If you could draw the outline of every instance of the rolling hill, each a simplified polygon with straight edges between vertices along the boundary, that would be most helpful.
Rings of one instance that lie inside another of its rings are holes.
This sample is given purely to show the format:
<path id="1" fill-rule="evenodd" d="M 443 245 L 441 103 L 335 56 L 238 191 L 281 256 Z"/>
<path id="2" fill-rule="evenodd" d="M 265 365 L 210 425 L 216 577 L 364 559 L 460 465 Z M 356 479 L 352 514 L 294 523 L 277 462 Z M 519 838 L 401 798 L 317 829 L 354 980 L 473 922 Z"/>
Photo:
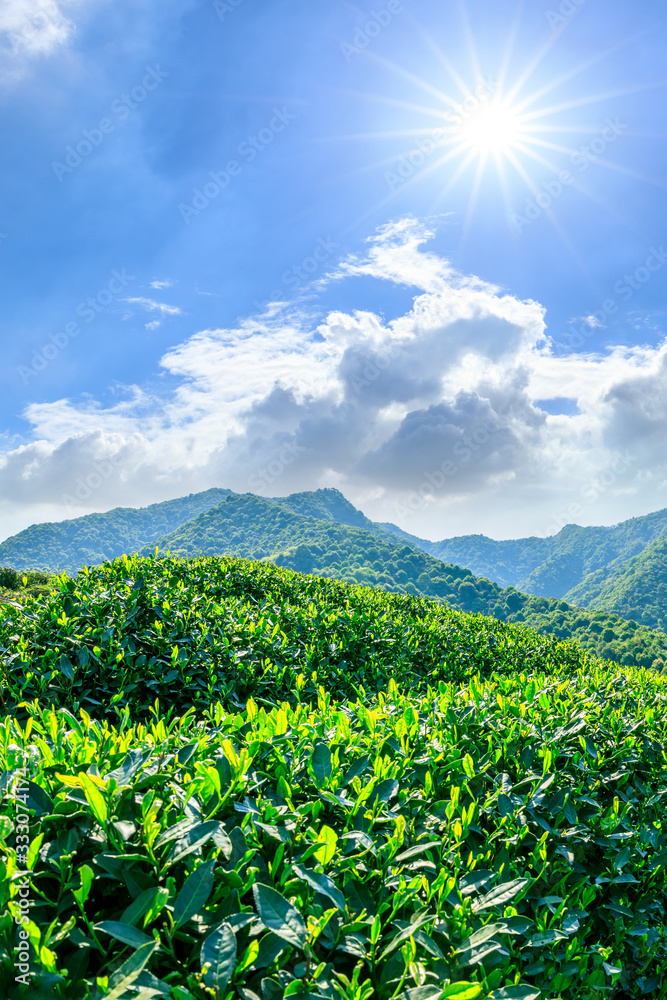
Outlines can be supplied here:
<path id="1" fill-rule="evenodd" d="M 0 997 L 52 1000 L 152 997 L 174 1000 L 317 998 L 323 1000 L 570 1000 L 663 998 L 667 972 L 667 888 L 664 810 L 667 679 L 653 671 L 602 663 L 572 643 L 415 597 L 304 576 L 273 565 L 230 558 L 119 558 L 71 579 L 61 575 L 47 595 L 0 607 L 0 847 L 6 872 L 0 909 Z M 20 959 L 23 897 L 31 901 Z M 312 518 L 313 524 L 354 533 L 362 530 Z M 17 986 L 17 971 L 30 972 L 27 990 Z M 276 503 L 285 528 L 293 511 Z"/>
<path id="2" fill-rule="evenodd" d="M 525 622 L 544 632 L 575 637 L 596 654 L 622 662 L 661 666 L 665 659 L 664 640 L 656 630 L 667 622 L 667 574 L 658 541 L 667 533 L 667 509 L 608 528 L 583 528 L 570 524 L 553 537 L 495 541 L 479 534 L 430 543 L 393 525 L 372 522 L 335 488 L 271 498 L 240 495 L 224 488 L 212 490 L 140 509 L 122 508 L 65 522 L 33 526 L 0 544 L 0 562 L 17 570 L 78 571 L 82 565 L 95 565 L 124 553 L 166 551 L 187 556 L 228 554 L 270 561 L 307 573 L 436 598 L 468 611 L 492 615 L 503 621 Z"/>
<path id="3" fill-rule="evenodd" d="M 135 552 L 199 513 L 220 503 L 231 491 L 213 488 L 203 492 L 141 508 L 117 508 L 104 513 L 97 513 L 70 520 L 34 525 L 0 543 L 0 566 L 7 566 L 17 570 L 67 571 L 74 574 L 84 565 L 95 565 L 125 553 Z"/>
<path id="4" fill-rule="evenodd" d="M 503 588 L 458 566 L 450 565 L 387 533 L 369 521 L 372 530 L 294 512 L 300 507 L 300 501 L 267 500 L 252 494 L 232 495 L 216 507 L 202 513 L 144 549 L 143 554 L 158 553 L 186 557 L 230 555 L 274 563 L 307 574 L 382 588 L 388 591 L 436 598 L 460 610 L 492 616 L 500 621 L 530 625 L 543 634 L 575 638 L 589 651 L 618 662 L 662 668 L 667 659 L 667 635 L 602 611 L 584 612 L 559 600 L 522 594 L 512 588 Z M 329 495 L 321 499 L 321 504 L 336 504 L 335 491 L 327 491 Z"/>
<path id="5" fill-rule="evenodd" d="M 531 537 L 513 540 L 498 541 L 482 535 L 461 536 L 434 542 L 409 536 L 412 542 L 443 561 L 465 566 L 477 575 L 485 576 L 504 586 L 512 586 L 531 594 L 574 601 L 572 591 L 591 573 L 604 570 L 612 565 L 616 567 L 638 555 L 651 543 L 667 536 L 667 508 L 647 515 L 631 519 L 611 527 L 583 527 L 573 524 L 567 525 L 556 534 L 547 538 Z M 384 525 L 385 529 L 400 532 L 394 525 Z"/>

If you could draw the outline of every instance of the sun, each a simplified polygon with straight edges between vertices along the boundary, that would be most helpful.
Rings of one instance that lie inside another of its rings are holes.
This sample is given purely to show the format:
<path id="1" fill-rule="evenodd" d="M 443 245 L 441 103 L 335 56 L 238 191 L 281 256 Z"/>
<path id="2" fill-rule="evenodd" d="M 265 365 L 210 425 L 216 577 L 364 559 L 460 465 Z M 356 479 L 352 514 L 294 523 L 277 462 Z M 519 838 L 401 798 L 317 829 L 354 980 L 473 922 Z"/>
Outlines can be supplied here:
<path id="1" fill-rule="evenodd" d="M 463 148 L 478 154 L 507 154 L 518 147 L 524 138 L 521 119 L 518 113 L 509 106 L 496 102 L 482 106 L 464 119 L 458 129 L 458 137 Z"/>
<path id="2" fill-rule="evenodd" d="M 406 199 L 414 185 L 424 186 L 431 199 L 425 214 L 436 215 L 450 198 L 455 200 L 461 220 L 461 246 L 468 237 L 479 203 L 500 208 L 514 237 L 518 234 L 519 211 L 526 202 L 545 217 L 578 263 L 575 247 L 552 204 L 568 184 L 609 213 L 618 214 L 592 186 L 582 183 L 576 174 L 591 162 L 583 137 L 600 141 L 600 127 L 583 119 L 584 110 L 620 96 L 637 92 L 637 88 L 597 93 L 583 93 L 572 85 L 576 78 L 616 49 L 605 49 L 553 76 L 547 74 L 544 60 L 563 32 L 553 32 L 540 48 L 529 54 L 523 66 L 514 61 L 514 45 L 519 27 L 521 3 L 505 45 L 500 46 L 491 64 L 482 65 L 466 10 L 466 0 L 458 0 L 468 52 L 462 49 L 463 62 L 456 66 L 428 31 L 419 32 L 436 65 L 436 76 L 426 79 L 404 66 L 370 51 L 367 56 L 410 90 L 389 94 L 352 91 L 353 96 L 395 109 L 397 126 L 327 138 L 339 142 L 397 139 L 396 148 L 380 159 L 359 166 L 350 176 L 383 168 L 386 185 L 376 203 L 368 204 L 344 232 L 351 230 L 398 197 Z M 602 156 L 595 156 L 595 166 L 635 177 L 640 175 Z M 644 181 L 663 187 L 661 180 L 641 175 Z M 645 83 L 639 89 L 662 87 L 664 83 Z"/>

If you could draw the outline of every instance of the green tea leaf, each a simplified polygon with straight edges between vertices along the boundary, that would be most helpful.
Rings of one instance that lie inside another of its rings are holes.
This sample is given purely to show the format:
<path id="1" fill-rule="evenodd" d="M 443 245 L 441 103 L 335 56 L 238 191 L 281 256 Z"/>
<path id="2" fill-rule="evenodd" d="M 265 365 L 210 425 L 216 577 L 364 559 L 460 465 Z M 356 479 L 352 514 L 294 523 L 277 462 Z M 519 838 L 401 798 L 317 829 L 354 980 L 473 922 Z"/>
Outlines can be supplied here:
<path id="1" fill-rule="evenodd" d="M 506 987 L 492 991 L 488 996 L 488 1000 L 539 1000 L 543 996 L 542 991 L 534 987 L 518 985 Z"/>
<path id="2" fill-rule="evenodd" d="M 73 894 L 81 906 L 86 902 L 94 879 L 94 874 L 92 869 L 88 865 L 84 864 L 79 868 L 79 874 L 81 886 L 73 891 Z"/>
<path id="3" fill-rule="evenodd" d="M 97 821 L 101 826 L 106 823 L 108 816 L 108 812 L 106 802 L 100 790 L 87 774 L 81 773 L 80 778 L 85 796 Z"/>
<path id="4" fill-rule="evenodd" d="M 184 924 L 204 906 L 210 894 L 213 884 L 213 869 L 217 859 L 213 859 L 208 862 L 197 867 L 186 880 L 174 904 L 173 916 L 176 928 Z"/>
<path id="5" fill-rule="evenodd" d="M 74 667 L 68 657 L 63 654 L 60 659 L 59 666 L 60 671 L 69 681 L 73 680 L 74 672 Z"/>
<path id="6" fill-rule="evenodd" d="M 283 896 L 271 887 L 257 882 L 253 887 L 253 892 L 258 913 L 265 925 L 280 937 L 297 948 L 304 949 L 306 942 L 306 927 L 300 912 Z"/>
<path id="7" fill-rule="evenodd" d="M 312 888 L 328 897 L 341 912 L 345 913 L 345 898 L 340 890 L 335 885 L 331 878 L 322 873 L 317 873 L 312 870 L 300 865 L 294 865 L 293 870 L 297 876 L 307 882 Z"/>
<path id="8" fill-rule="evenodd" d="M 482 990 L 480 986 L 473 983 L 460 981 L 462 982 L 452 983 L 445 987 L 441 995 L 441 1000 L 476 1000 L 481 996 Z"/>
<path id="9" fill-rule="evenodd" d="M 329 826 L 323 825 L 319 832 L 317 840 L 323 845 L 313 852 L 315 856 L 324 867 L 332 860 L 336 853 L 338 838 L 336 832 Z"/>
<path id="10" fill-rule="evenodd" d="M 215 989 L 222 996 L 227 988 L 235 969 L 237 953 L 237 944 L 235 935 L 229 923 L 223 923 L 219 928 L 206 938 L 202 945 L 200 958 L 202 970 L 206 965 L 210 966 L 204 977 L 206 986 Z"/>
<path id="11" fill-rule="evenodd" d="M 361 777 L 369 767 L 370 761 L 370 755 L 365 755 L 350 766 L 343 776 L 342 780 L 342 784 L 346 786 L 352 782 L 355 777 Z"/>
<path id="12" fill-rule="evenodd" d="M 105 920 L 95 925 L 95 929 L 103 931 L 112 937 L 134 948 L 138 948 L 148 943 L 152 943 L 154 940 L 135 927 L 118 921 Z"/>
<path id="13" fill-rule="evenodd" d="M 208 840 L 212 838 L 215 832 L 219 829 L 220 825 L 217 821 L 209 821 L 197 824 L 190 829 L 187 834 L 175 842 L 169 855 L 165 863 L 164 868 L 168 868 L 205 844 Z"/>
<path id="14" fill-rule="evenodd" d="M 121 916 L 121 922 L 133 925 L 137 923 L 149 910 L 160 893 L 164 891 L 158 885 L 144 890 L 123 912 Z"/>
<path id="15" fill-rule="evenodd" d="M 137 949 L 115 972 L 109 982 L 110 992 L 105 995 L 105 1000 L 119 1000 L 127 991 L 128 987 L 136 981 L 158 947 L 157 941 L 150 941 Z"/>
<path id="16" fill-rule="evenodd" d="M 469 779 L 473 778 L 475 774 L 475 770 L 474 761 L 471 755 L 468 752 L 462 760 L 462 765 L 464 772 Z"/>
<path id="17" fill-rule="evenodd" d="M 481 945 L 489 941 L 501 933 L 503 929 L 502 924 L 497 923 L 493 923 L 484 926 L 474 933 L 468 938 L 456 949 L 455 954 L 462 954 Z"/>
<path id="18" fill-rule="evenodd" d="M 401 863 L 411 858 L 422 854 L 429 850 L 436 848 L 441 847 L 441 841 L 432 841 L 427 843 L 416 845 L 403 851 L 392 859 L 392 863 Z"/>
<path id="19" fill-rule="evenodd" d="M 486 894 L 473 902 L 472 906 L 473 912 L 480 912 L 494 906 L 502 906 L 516 897 L 526 886 L 530 884 L 530 879 L 524 878 L 518 878 L 506 883 L 502 883 L 491 890 Z"/>
<path id="20" fill-rule="evenodd" d="M 320 741 L 316 743 L 313 751 L 311 760 L 314 774 L 319 784 L 325 784 L 331 776 L 332 770 L 332 758 L 330 749 L 326 744 Z"/>

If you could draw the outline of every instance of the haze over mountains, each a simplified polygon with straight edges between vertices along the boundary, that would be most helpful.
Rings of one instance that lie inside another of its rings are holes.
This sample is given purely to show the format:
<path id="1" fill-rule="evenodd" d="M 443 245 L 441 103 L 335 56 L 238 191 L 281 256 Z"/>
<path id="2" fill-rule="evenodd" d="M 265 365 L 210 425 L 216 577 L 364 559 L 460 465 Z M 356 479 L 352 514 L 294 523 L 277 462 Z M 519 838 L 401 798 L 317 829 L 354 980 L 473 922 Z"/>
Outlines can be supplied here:
<path id="1" fill-rule="evenodd" d="M 609 528 L 583 528 L 571 524 L 553 537 L 495 541 L 479 534 L 433 542 L 409 535 L 394 525 L 372 522 L 336 489 L 325 489 L 272 499 L 220 489 L 211 490 L 140 509 L 120 508 L 63 522 L 35 525 L 0 544 L 0 563 L 19 570 L 36 569 L 74 573 L 81 568 L 134 552 L 188 556 L 228 554 L 269 561 L 302 572 L 443 600 L 454 607 L 536 627 L 539 631 L 577 638 L 585 647 L 609 659 L 659 666 L 667 660 L 667 637 L 661 631 L 667 619 L 667 511 L 661 511 Z"/>

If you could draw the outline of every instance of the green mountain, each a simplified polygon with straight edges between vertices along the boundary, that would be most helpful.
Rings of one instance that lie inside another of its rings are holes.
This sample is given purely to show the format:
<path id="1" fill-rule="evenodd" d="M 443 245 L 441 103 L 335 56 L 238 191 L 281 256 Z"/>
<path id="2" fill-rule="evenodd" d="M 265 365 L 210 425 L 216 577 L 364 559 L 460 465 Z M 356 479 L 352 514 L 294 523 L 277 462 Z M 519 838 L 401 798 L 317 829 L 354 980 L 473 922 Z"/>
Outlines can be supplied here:
<path id="1" fill-rule="evenodd" d="M 619 662 L 661 668 L 667 660 L 667 635 L 603 611 L 586 613 L 559 600 L 521 594 L 513 588 L 503 588 L 460 567 L 447 564 L 412 545 L 407 545 L 371 523 L 373 531 L 294 512 L 299 502 L 263 499 L 252 494 L 232 495 L 216 507 L 202 513 L 144 549 L 146 556 L 156 547 L 160 553 L 186 557 L 230 555 L 269 562 L 304 573 L 377 587 L 394 592 L 436 598 L 459 610 L 492 616 L 500 621 L 530 625 L 543 634 L 575 638 L 589 651 Z"/>
<path id="2" fill-rule="evenodd" d="M 620 563 L 617 568 L 611 567 L 590 574 L 568 593 L 568 598 L 572 603 L 594 609 L 605 609 L 654 628 L 667 631 L 667 538 L 663 538 L 648 545 L 639 555 Z"/>
<path id="3" fill-rule="evenodd" d="M 150 545 L 200 513 L 216 506 L 228 496 L 234 495 L 230 489 L 213 488 L 203 492 L 141 508 L 115 508 L 105 513 L 96 513 L 65 521 L 34 525 L 0 543 L 0 567 L 11 567 L 14 571 L 37 570 L 54 573 L 64 571 L 75 573 L 84 565 L 93 566 L 123 554 L 131 554 Z M 336 489 L 322 489 L 317 491 L 298 493 L 286 498 L 275 498 L 274 502 L 281 502 L 296 513 L 371 530 L 381 531 Z"/>
<path id="4" fill-rule="evenodd" d="M 369 520 L 336 489 L 324 489 L 271 499 L 236 494 L 226 488 L 212 490 L 140 509 L 123 508 L 59 523 L 35 525 L 0 544 L 0 563 L 17 570 L 76 571 L 126 553 L 151 552 L 156 547 L 186 556 L 228 554 L 270 561 L 304 572 L 383 588 L 394 592 L 433 597 L 470 612 L 489 614 L 503 621 L 523 622 L 559 636 L 572 635 L 597 654 L 621 662 L 660 666 L 665 659 L 664 639 L 650 630 L 665 626 L 667 578 L 659 549 L 650 547 L 667 533 L 667 509 L 608 528 L 582 528 L 570 524 L 554 537 L 496 541 L 477 534 L 431 543 L 390 524 L 377 524 Z"/>
<path id="5" fill-rule="evenodd" d="M 359 527 L 375 531 L 380 527 L 370 520 L 347 500 L 341 492 L 336 489 L 327 488 L 314 491 L 296 493 L 284 498 L 272 498 L 273 502 L 280 503 L 292 510 L 296 514 L 305 515 L 350 526 Z"/>
<path id="6" fill-rule="evenodd" d="M 543 538 L 535 536 L 513 540 L 495 540 L 483 535 L 461 536 L 434 542 L 409 535 L 394 525 L 382 524 L 385 529 L 405 538 L 440 559 L 467 567 L 477 575 L 485 576 L 504 586 L 513 586 L 528 593 L 571 600 L 570 592 L 589 574 L 631 559 L 656 540 L 667 536 L 667 508 L 647 515 L 631 519 L 612 527 L 583 527 L 572 524 L 566 526 L 554 536 Z"/>
<path id="7" fill-rule="evenodd" d="M 123 554 L 135 552 L 199 513 L 220 503 L 231 491 L 214 488 L 203 492 L 141 508 L 117 508 L 105 513 L 97 513 L 66 521 L 34 525 L 0 543 L 0 566 L 7 566 L 17 570 L 41 570 L 51 572 L 76 572 L 84 565 L 95 565 Z"/>
<path id="8" fill-rule="evenodd" d="M 549 539 L 532 537 L 516 540 L 495 540 L 482 535 L 456 537 L 438 542 L 424 542 L 424 549 L 444 561 L 457 563 L 471 569 L 475 574 L 485 576 L 504 586 L 512 586 L 525 590 L 523 583 L 549 556 Z M 549 594 L 548 596 L 563 596 L 560 594 Z"/>

